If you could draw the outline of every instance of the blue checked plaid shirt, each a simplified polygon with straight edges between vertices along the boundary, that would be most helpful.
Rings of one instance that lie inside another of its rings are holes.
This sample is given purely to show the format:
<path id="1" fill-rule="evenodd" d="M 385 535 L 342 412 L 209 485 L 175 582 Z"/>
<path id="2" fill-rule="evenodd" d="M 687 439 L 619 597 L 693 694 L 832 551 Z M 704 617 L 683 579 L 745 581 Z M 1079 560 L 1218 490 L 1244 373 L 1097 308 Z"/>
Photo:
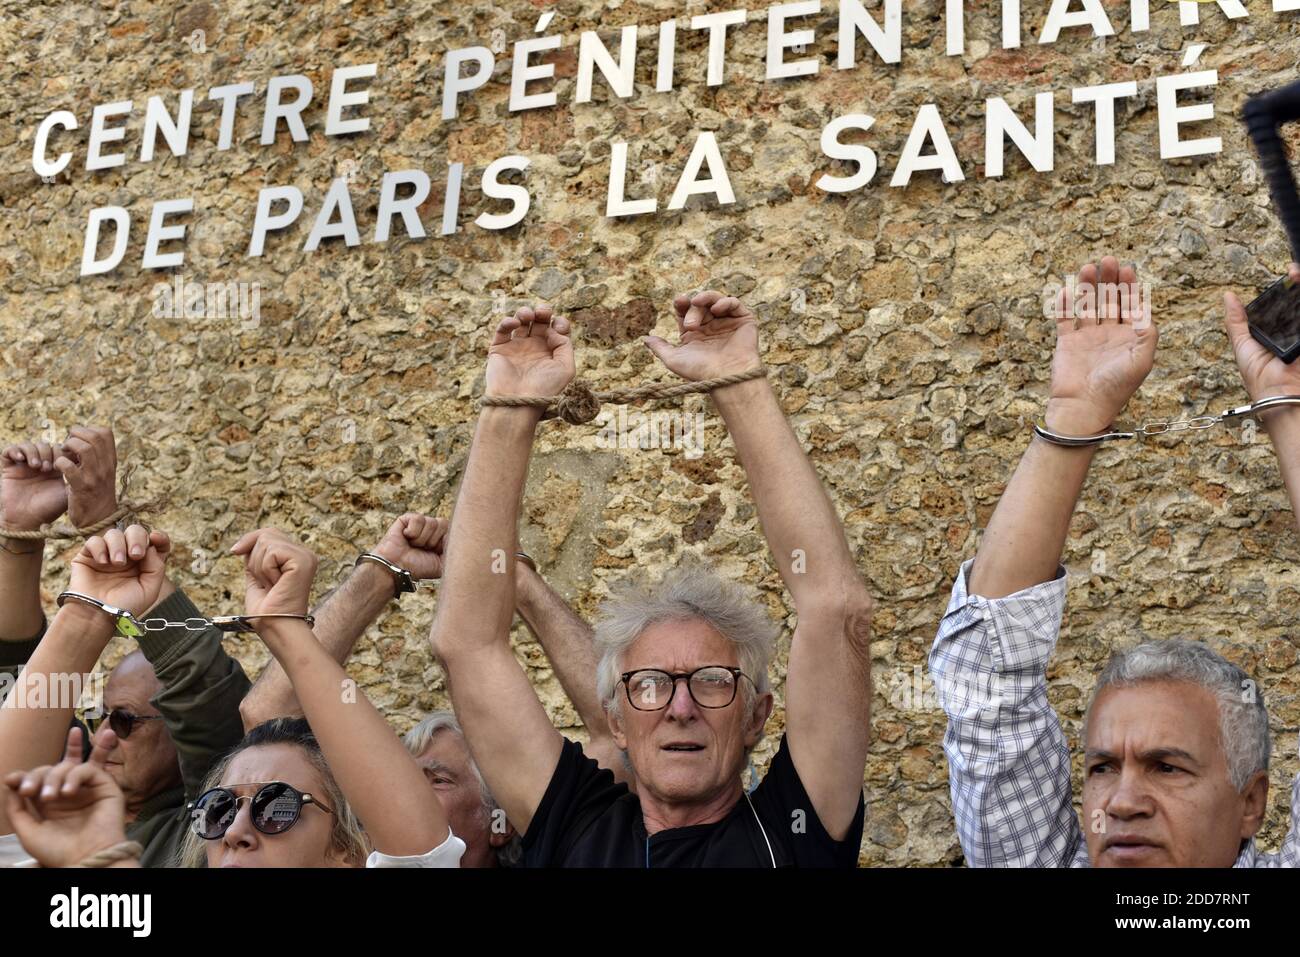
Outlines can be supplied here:
<path id="1" fill-rule="evenodd" d="M 1087 845 L 1073 803 L 1070 751 L 1047 694 L 1046 669 L 1058 638 L 1066 597 L 1066 574 L 1062 566 L 1054 579 L 995 600 L 967 594 L 966 585 L 972 559 L 962 564 L 929 658 L 930 673 L 948 721 L 943 747 L 949 764 L 951 798 L 959 840 L 970 867 L 1088 867 Z M 1290 828 L 1279 853 L 1261 853 L 1250 840 L 1235 862 L 1236 867 L 1300 867 L 1300 775 L 1292 782 Z"/>

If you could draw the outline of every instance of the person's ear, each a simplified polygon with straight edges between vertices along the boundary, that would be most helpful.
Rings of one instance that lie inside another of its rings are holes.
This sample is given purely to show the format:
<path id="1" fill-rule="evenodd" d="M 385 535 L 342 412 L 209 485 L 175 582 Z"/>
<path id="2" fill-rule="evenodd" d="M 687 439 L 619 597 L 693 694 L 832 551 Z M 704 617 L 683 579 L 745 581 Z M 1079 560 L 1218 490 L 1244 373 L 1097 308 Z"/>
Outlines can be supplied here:
<path id="1" fill-rule="evenodd" d="M 1241 824 L 1241 838 L 1246 839 L 1253 837 L 1262 825 L 1267 805 L 1268 780 L 1267 773 L 1262 770 L 1256 772 L 1243 791 L 1243 810 Z"/>
<path id="2" fill-rule="evenodd" d="M 620 750 L 627 750 L 627 738 L 620 711 L 612 705 L 605 708 L 605 714 L 610 736 Z"/>
<path id="3" fill-rule="evenodd" d="M 503 847 L 509 843 L 516 834 L 514 827 L 507 820 L 504 831 L 499 831 L 495 826 L 495 821 L 489 829 L 489 845 L 494 849 Z M 500 814 L 504 817 L 504 812 L 497 809 L 493 811 L 493 815 Z"/>
<path id="4" fill-rule="evenodd" d="M 768 692 L 756 697 L 750 713 L 745 733 L 745 744 L 747 748 L 752 748 L 761 739 L 766 722 L 774 707 L 774 699 L 772 694 Z"/>
<path id="5" fill-rule="evenodd" d="M 610 735 L 617 746 L 620 750 L 627 751 L 627 738 L 622 723 L 621 716 L 615 706 L 608 704 L 605 708 L 605 713 Z"/>
<path id="6" fill-rule="evenodd" d="M 349 860 L 347 850 L 335 846 L 333 841 L 331 841 L 331 846 L 326 855 L 326 866 L 336 868 L 359 867 L 363 867 L 365 863 L 364 856 L 360 861 L 355 863 Z"/>

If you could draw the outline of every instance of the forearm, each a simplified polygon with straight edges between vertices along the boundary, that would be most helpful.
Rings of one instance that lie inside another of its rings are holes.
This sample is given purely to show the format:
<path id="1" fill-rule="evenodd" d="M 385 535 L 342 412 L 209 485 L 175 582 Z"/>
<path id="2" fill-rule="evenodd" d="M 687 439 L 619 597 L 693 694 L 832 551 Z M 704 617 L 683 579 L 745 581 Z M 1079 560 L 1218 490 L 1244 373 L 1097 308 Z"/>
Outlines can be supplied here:
<path id="1" fill-rule="evenodd" d="M 402 856 L 423 854 L 445 842 L 449 829 L 441 802 L 396 734 L 364 695 L 348 691 L 352 687 L 341 665 L 330 656 L 301 621 L 268 626 L 267 639 L 288 677 L 330 768 L 376 850 L 389 855 Z"/>
<path id="2" fill-rule="evenodd" d="M 84 679 L 94 668 L 112 635 L 112 621 L 106 614 L 76 602 L 69 602 L 53 619 L 48 630 L 0 709 L 0 777 L 14 770 L 24 770 L 55 762 L 62 751 Z M 6 813 L 0 806 L 0 835 L 12 831 Z"/>
<path id="3" fill-rule="evenodd" d="M 341 666 L 346 662 L 360 637 L 375 620 L 394 595 L 391 573 L 372 563 L 363 563 L 354 569 L 338 588 L 329 593 L 313 613 L 315 638 L 330 657 Z M 273 717 L 301 715 L 302 708 L 291 683 L 278 661 L 272 658 L 240 706 L 245 728 L 249 729 Z"/>
<path id="4" fill-rule="evenodd" d="M 44 617 L 40 596 L 40 577 L 45 541 L 0 538 L 0 608 L 5 609 L 0 624 L 0 641 L 24 641 L 32 639 L 40 630 Z"/>
<path id="5" fill-rule="evenodd" d="M 545 581 L 540 575 L 521 562 L 516 564 L 516 608 L 531 632 L 541 645 L 557 675 L 561 685 L 593 739 L 609 735 L 603 707 L 597 695 L 595 682 L 598 659 L 593 642 L 593 630 Z"/>
<path id="6" fill-rule="evenodd" d="M 453 544 L 448 550 L 437 615 L 432 634 L 436 653 L 444 660 L 460 651 L 479 649 L 507 639 L 514 612 L 514 557 L 518 511 L 534 434 L 539 417 L 537 409 L 489 407 L 481 413 L 452 518 Z"/>
<path id="7" fill-rule="evenodd" d="M 1300 407 L 1284 407 L 1262 414 L 1262 422 L 1272 441 L 1294 514 L 1300 522 Z"/>
<path id="8" fill-rule="evenodd" d="M 1082 490 L 1093 456 L 1093 447 L 1070 448 L 1054 445 L 1036 437 L 1032 440 L 997 506 L 981 541 L 970 576 L 970 593 L 990 598 L 1000 598 L 1053 578 L 1059 565 L 1071 518 Z"/>
<path id="9" fill-rule="evenodd" d="M 807 609 L 829 597 L 836 601 L 861 600 L 866 593 L 846 541 L 841 522 L 812 464 L 805 453 L 766 379 L 758 379 L 713 391 L 712 396 L 732 438 L 749 482 L 763 531 L 783 579 L 798 608 Z"/>

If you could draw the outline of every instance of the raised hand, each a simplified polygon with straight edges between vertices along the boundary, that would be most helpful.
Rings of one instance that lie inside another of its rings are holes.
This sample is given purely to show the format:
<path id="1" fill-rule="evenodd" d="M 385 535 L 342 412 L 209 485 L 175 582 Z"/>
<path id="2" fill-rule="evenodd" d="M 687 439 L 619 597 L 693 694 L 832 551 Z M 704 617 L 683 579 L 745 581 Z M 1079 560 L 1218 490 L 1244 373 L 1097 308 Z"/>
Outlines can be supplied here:
<path id="1" fill-rule="evenodd" d="M 103 534 L 90 537 L 71 564 L 70 588 L 139 615 L 155 604 L 163 586 L 165 562 L 170 550 L 170 538 L 161 531 L 150 531 L 140 525 L 131 525 L 126 530 L 108 529 Z"/>
<path id="2" fill-rule="evenodd" d="M 760 364 L 756 317 L 740 300 L 713 290 L 707 290 L 691 296 L 680 294 L 674 300 L 680 340 L 676 346 L 657 336 L 645 336 L 643 341 L 668 369 L 687 380 L 698 381 L 747 371 Z"/>
<path id="3" fill-rule="evenodd" d="M 1057 337 L 1052 366 L 1050 395 L 1045 416 L 1048 429 L 1070 435 L 1093 435 L 1109 428 L 1152 369 L 1158 336 L 1156 326 L 1143 312 L 1137 290 L 1137 275 L 1133 266 L 1120 267 L 1116 257 L 1105 256 L 1099 265 L 1088 263 L 1078 273 L 1079 286 L 1093 289 L 1092 298 L 1075 305 L 1071 316 L 1067 307 L 1068 289 L 1063 289 L 1057 298 L 1056 325 Z M 1104 294 L 1107 286 L 1119 292 L 1118 296 Z"/>
<path id="4" fill-rule="evenodd" d="M 551 396 L 560 394 L 575 375 L 575 361 L 573 347 L 569 337 L 569 322 L 562 317 L 553 317 L 551 306 L 541 305 L 536 308 L 522 307 L 512 316 L 499 321 L 489 348 L 486 376 L 485 393 L 489 395 L 518 395 Z"/>
<path id="5" fill-rule="evenodd" d="M 286 614 L 302 615 L 307 613 L 311 588 L 319 560 L 311 550 L 290 538 L 278 529 L 268 527 L 251 532 L 241 537 L 231 549 L 232 553 L 246 557 L 245 574 L 246 588 L 245 607 L 247 615 Z M 253 622 L 254 627 L 261 631 L 260 622 Z"/>
<path id="6" fill-rule="evenodd" d="M 417 579 L 441 579 L 444 565 L 444 551 L 449 520 L 411 512 L 404 514 L 393 522 L 373 552 L 387 560 L 406 569 Z"/>
<path id="7" fill-rule="evenodd" d="M 82 730 L 75 727 L 68 732 L 64 757 L 57 765 L 12 772 L 3 779 L 8 817 L 23 847 L 44 867 L 67 867 L 76 865 L 94 853 L 125 841 L 125 805 L 122 793 L 103 765 L 117 745 L 117 738 L 110 730 L 98 735 L 89 759 L 82 761 Z"/>
<path id="8" fill-rule="evenodd" d="M 54 458 L 54 464 L 68 485 L 68 518 L 77 528 L 84 528 L 109 517 L 117 507 L 116 490 L 117 459 L 113 431 L 107 427 L 74 426 L 62 446 L 62 454 Z"/>
<path id="9" fill-rule="evenodd" d="M 17 530 L 32 531 L 57 519 L 67 508 L 68 499 L 63 477 L 54 465 L 62 447 L 43 442 L 28 442 L 6 446 L 0 454 L 0 525 Z"/>
<path id="10" fill-rule="evenodd" d="M 1276 395 L 1300 395 L 1300 363 L 1286 363 L 1253 338 L 1249 330 L 1245 307 L 1233 292 L 1224 292 L 1225 322 L 1231 346 L 1248 393 L 1253 401 Z M 1300 282 L 1300 265 L 1289 263 L 1288 276 L 1294 282 Z"/>

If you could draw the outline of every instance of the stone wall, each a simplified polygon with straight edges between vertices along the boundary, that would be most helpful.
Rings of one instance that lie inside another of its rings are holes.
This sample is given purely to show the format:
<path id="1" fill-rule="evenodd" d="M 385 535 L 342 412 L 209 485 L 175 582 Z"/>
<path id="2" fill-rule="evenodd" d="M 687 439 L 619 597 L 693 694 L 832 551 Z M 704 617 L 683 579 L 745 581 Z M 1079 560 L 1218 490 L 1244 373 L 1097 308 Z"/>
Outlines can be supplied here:
<path id="1" fill-rule="evenodd" d="M 959 562 L 971 554 L 1045 398 L 1054 330 L 1039 306 L 1043 285 L 1108 252 L 1133 262 L 1153 285 L 1161 340 L 1156 369 L 1128 411 L 1133 421 L 1214 411 L 1245 400 L 1221 327 L 1222 290 L 1260 288 L 1289 258 L 1237 114 L 1247 94 L 1295 79 L 1300 50 L 1295 16 L 1251 3 L 1249 20 L 1229 21 L 1210 4 L 1199 27 L 1180 27 L 1174 4 L 1152 3 L 1150 32 L 1130 34 L 1126 4 L 1106 2 L 1119 34 L 1101 41 L 1077 27 L 1053 44 L 1036 43 L 1048 3 L 1024 4 L 1024 46 L 1001 50 L 999 4 L 969 4 L 966 56 L 944 56 L 942 2 L 905 3 L 902 66 L 884 66 L 867 51 L 855 70 L 834 70 L 834 6 L 819 16 L 817 76 L 764 83 L 765 7 L 729 35 L 726 84 L 704 84 L 704 35 L 680 29 L 676 91 L 653 93 L 654 25 L 671 16 L 725 10 L 726 4 L 325 1 L 320 3 L 3 3 L 0 109 L 0 438 L 63 433 L 75 422 L 113 420 L 144 494 L 171 496 L 157 521 L 175 537 L 175 577 L 212 613 L 242 608 L 240 562 L 222 555 L 239 533 L 266 523 L 297 531 L 323 556 L 319 592 L 404 509 L 449 515 L 468 447 L 490 317 L 521 302 L 545 299 L 576 319 L 580 372 L 605 388 L 639 383 L 660 374 L 639 335 L 670 330 L 672 293 L 714 286 L 742 296 L 761 316 L 764 353 L 785 408 L 831 492 L 878 607 L 873 648 L 876 680 L 863 864 L 943 865 L 959 862 L 941 745 L 944 723 L 924 675 L 924 662 Z M 1220 430 L 1103 450 L 1071 527 L 1069 608 L 1049 691 L 1073 745 L 1096 673 L 1112 647 L 1154 635 L 1203 637 L 1259 679 L 1277 737 L 1265 848 L 1283 835 L 1290 778 L 1297 770 L 1297 533 L 1268 440 Z M 696 397 L 682 406 L 706 412 L 705 452 L 601 448 L 595 427 L 543 427 L 532 468 L 522 541 L 584 616 L 627 574 L 658 573 L 691 552 L 760 589 L 773 615 L 788 622 L 774 674 L 778 704 L 758 763 L 768 761 L 783 718 L 781 683 L 792 615 L 721 421 Z M 394 608 L 360 645 L 349 670 L 400 729 L 449 700 L 425 640 L 435 598 L 423 594 Z M 439 119 L 446 49 L 529 36 L 544 9 L 556 9 L 558 106 L 508 113 L 509 55 L 453 122 Z M 154 286 L 177 273 L 139 270 L 151 201 L 193 195 L 184 279 L 260 284 L 261 321 L 156 318 Z M 685 209 L 615 221 L 603 217 L 611 141 L 630 141 L 633 170 L 655 167 L 661 208 L 699 130 L 715 132 L 737 196 L 732 206 L 694 198 Z M 330 180 L 348 174 L 363 237 L 371 230 L 383 171 L 428 170 L 427 239 L 301 250 Z M 1179 72 L 1184 46 L 1195 39 L 1210 44 L 1195 69 L 1218 69 L 1215 119 L 1183 134 L 1222 136 L 1221 154 L 1180 161 L 1159 159 L 1154 76 Z M 983 177 L 984 99 L 999 95 L 1028 117 L 1034 93 L 1056 93 L 1055 171 L 1037 174 L 1012 148 L 1004 178 Z M 573 103 L 578 32 L 644 26 L 635 97 L 620 102 L 597 75 L 595 103 Z M 871 113 L 880 170 L 867 188 L 834 196 L 811 185 L 822 173 L 849 173 L 818 150 L 821 127 L 847 112 Z M 938 103 L 967 178 L 954 184 L 923 171 L 903 190 L 887 186 L 919 105 Z M 491 233 L 469 223 L 491 204 L 476 189 L 484 165 L 511 152 L 526 155 L 532 206 L 522 225 Z M 310 142 L 259 145 L 261 94 L 270 76 L 299 72 L 311 77 L 318 94 L 306 114 Z M 197 88 L 190 155 L 138 162 L 144 100 Z M 334 66 L 377 62 L 366 134 L 324 138 L 324 102 Z M 78 277 L 87 212 L 107 203 L 128 207 L 135 222 L 124 265 L 104 276 Z M 305 214 L 257 260 L 244 257 L 258 189 L 286 183 L 303 189 Z M 1117 107 L 1117 162 L 1095 166 L 1092 106 L 1070 104 L 1070 88 L 1131 79 L 1140 94 Z M 90 106 L 132 98 L 124 168 L 84 170 Z M 75 159 L 48 184 L 30 166 L 35 127 L 53 109 L 73 109 L 81 127 L 57 140 Z M 576 733 L 577 719 L 540 651 L 520 626 L 513 637 L 557 726 Z M 218 153 L 209 86 L 244 80 L 258 84 L 236 119 L 234 149 Z M 466 164 L 460 232 L 437 235 L 448 161 Z M 51 549 L 45 598 L 60 591 L 70 548 Z M 252 673 L 268 659 L 255 639 L 229 643 Z"/>

